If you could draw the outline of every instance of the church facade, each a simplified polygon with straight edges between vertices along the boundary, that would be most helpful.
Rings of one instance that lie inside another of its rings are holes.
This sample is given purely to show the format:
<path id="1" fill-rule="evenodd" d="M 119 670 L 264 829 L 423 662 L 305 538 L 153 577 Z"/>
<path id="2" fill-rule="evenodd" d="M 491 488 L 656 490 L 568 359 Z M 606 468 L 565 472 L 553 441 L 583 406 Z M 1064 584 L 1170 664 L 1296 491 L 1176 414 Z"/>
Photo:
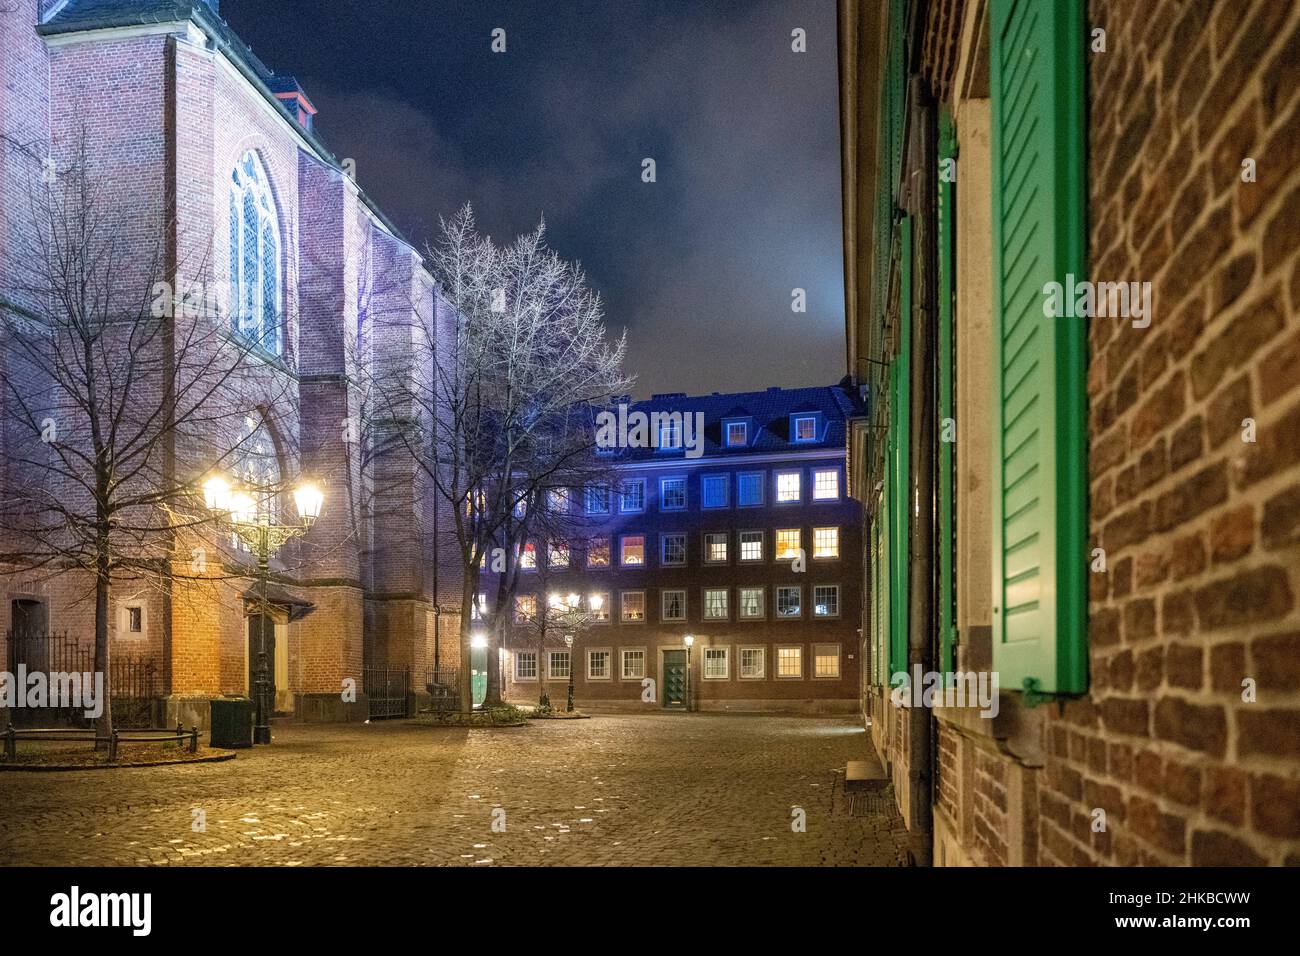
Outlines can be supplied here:
<path id="1" fill-rule="evenodd" d="M 410 690 L 422 688 L 430 670 L 457 667 L 460 587 L 439 557 L 437 497 L 401 448 L 367 418 L 367 386 L 380 366 L 386 374 L 429 375 L 417 359 L 434 353 L 411 342 L 422 331 L 433 344 L 448 315 L 419 254 L 356 184 L 349 161 L 333 156 L 313 130 L 314 105 L 295 79 L 268 70 L 221 18 L 218 0 L 14 0 L 0 16 L 4 79 L 0 92 L 0 306 L 12 314 L 41 314 L 21 278 L 34 230 L 27 194 L 33 182 L 83 164 L 110 210 L 164 227 L 125 236 L 124 262 L 146 260 L 149 243 L 161 235 L 163 271 L 159 277 L 175 291 L 218 288 L 223 303 L 221 332 L 252 343 L 238 388 L 242 406 L 222 409 L 238 432 L 239 456 L 222 467 L 276 490 L 264 505 L 272 522 L 296 522 L 291 485 L 308 475 L 325 489 L 323 512 L 306 535 L 285 545 L 271 560 L 275 710 L 302 719 L 365 719 L 364 671 L 380 665 L 407 669 Z M 212 697 L 251 693 L 257 661 L 254 556 L 228 533 L 213 560 L 159 582 L 115 584 L 110 598 L 112 656 L 148 665 L 161 718 L 205 726 Z M 22 543 L 0 542 L 0 629 L 6 662 L 15 663 L 16 633 L 34 631 L 84 645 L 93 642 L 94 607 L 86 572 L 25 567 Z M 169 450 L 168 468 L 189 469 L 197 486 L 219 453 L 198 447 Z M 0 461 L 22 458 L 12 409 L 0 408 L 7 424 L 0 436 Z M 23 374 L 1 332 L 0 376 Z M 173 559 L 196 564 L 189 548 Z M 212 581 L 196 580 L 210 564 Z"/>

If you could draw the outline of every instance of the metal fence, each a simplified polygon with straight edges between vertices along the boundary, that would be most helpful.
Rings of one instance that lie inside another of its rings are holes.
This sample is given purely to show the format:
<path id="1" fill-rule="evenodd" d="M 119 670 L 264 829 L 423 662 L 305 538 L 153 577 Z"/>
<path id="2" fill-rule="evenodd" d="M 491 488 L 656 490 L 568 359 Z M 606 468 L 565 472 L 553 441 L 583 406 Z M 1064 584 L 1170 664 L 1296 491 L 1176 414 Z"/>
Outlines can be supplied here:
<path id="1" fill-rule="evenodd" d="M 162 690 L 159 670 L 152 659 L 116 656 L 111 659 L 107 683 L 115 724 L 124 728 L 145 728 L 158 726 L 162 718 Z M 29 673 L 93 673 L 96 669 L 93 643 L 83 643 L 67 632 L 46 634 L 10 630 L 6 635 L 8 651 L 7 670 L 15 676 L 20 665 Z M 19 727 L 50 726 L 80 727 L 91 723 L 80 707 L 47 707 L 41 708 L 18 707 L 9 711 L 12 722 Z"/>
<path id="2" fill-rule="evenodd" d="M 411 715 L 414 699 L 411 689 L 411 668 L 404 666 L 370 665 L 363 668 L 363 688 L 368 700 L 368 714 L 371 719 L 382 719 L 403 718 Z"/>
<path id="3" fill-rule="evenodd" d="M 459 710 L 459 671 L 454 669 L 430 669 L 425 671 L 424 687 L 430 698 L 430 711 L 436 715 L 453 713 Z"/>

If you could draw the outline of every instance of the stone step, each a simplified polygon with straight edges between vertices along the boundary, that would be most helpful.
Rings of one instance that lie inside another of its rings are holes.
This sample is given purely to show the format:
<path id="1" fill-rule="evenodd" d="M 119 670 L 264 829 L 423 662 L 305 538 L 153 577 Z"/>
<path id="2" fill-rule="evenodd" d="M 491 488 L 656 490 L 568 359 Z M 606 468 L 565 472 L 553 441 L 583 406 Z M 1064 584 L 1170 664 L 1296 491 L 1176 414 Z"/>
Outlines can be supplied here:
<path id="1" fill-rule="evenodd" d="M 880 765 L 875 761 L 848 761 L 845 777 L 845 790 L 851 792 L 867 792 L 881 790 L 889 785 L 889 781 Z"/>

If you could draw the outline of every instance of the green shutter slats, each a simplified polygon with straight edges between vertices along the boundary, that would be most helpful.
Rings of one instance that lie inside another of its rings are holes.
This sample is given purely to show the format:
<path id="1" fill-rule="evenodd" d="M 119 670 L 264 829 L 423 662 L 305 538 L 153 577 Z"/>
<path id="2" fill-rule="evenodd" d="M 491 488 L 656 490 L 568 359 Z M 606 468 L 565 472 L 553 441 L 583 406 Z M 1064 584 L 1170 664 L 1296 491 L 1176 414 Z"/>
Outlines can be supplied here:
<path id="1" fill-rule="evenodd" d="M 903 217 L 898 224 L 897 243 L 899 262 L 899 346 L 892 368 L 893 384 L 890 409 L 890 423 L 893 436 L 891 498 L 893 505 L 893 537 L 891 541 L 892 567 L 890 673 L 908 672 L 908 656 L 910 609 L 910 514 L 912 502 L 910 463 L 912 256 L 912 223 L 910 217 Z"/>
<path id="2" fill-rule="evenodd" d="M 1085 623 L 1086 619 L 1086 336 L 1082 320 L 1043 317 L 1044 290 L 1048 282 L 1066 282 L 1066 274 L 1085 275 L 1086 195 L 1084 184 L 1084 16 L 1082 0 L 992 0 L 990 60 L 993 120 L 994 318 L 995 373 L 994 484 L 994 664 L 1003 686 L 1048 694 L 1079 693 L 1086 689 Z"/>
<path id="3" fill-rule="evenodd" d="M 937 186 L 938 298 L 938 359 L 937 416 L 940 432 L 938 499 L 939 537 L 938 566 L 939 596 L 940 671 L 946 674 L 954 670 L 954 647 L 956 639 L 956 569 L 955 534 L 956 512 L 955 451 L 953 441 L 944 440 L 947 421 L 955 419 L 954 288 L 955 191 L 951 176 L 944 176 L 944 170 L 957 155 L 952 116 L 945 106 L 939 116 L 939 170 Z"/>

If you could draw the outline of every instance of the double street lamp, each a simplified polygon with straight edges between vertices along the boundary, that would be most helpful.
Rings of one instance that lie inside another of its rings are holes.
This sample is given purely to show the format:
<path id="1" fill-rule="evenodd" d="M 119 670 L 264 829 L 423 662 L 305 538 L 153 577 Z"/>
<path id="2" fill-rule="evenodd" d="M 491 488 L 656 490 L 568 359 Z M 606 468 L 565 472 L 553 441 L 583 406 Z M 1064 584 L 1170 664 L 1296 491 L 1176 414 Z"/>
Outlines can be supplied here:
<path id="1" fill-rule="evenodd" d="M 270 717 L 275 703 L 271 698 L 271 680 L 266 631 L 270 615 L 269 585 L 271 556 L 290 540 L 306 533 L 320 516 L 324 500 L 324 492 L 313 482 L 301 481 L 293 491 L 299 524 L 272 524 L 269 514 L 248 491 L 217 473 L 205 479 L 202 487 L 205 505 L 220 521 L 224 521 L 236 535 L 257 557 L 258 602 L 260 619 L 255 698 L 256 715 L 253 742 L 267 745 L 271 742 Z"/>
<path id="2" fill-rule="evenodd" d="M 603 605 L 603 597 L 599 594 L 592 594 L 586 600 L 586 608 L 581 595 L 571 592 L 566 598 L 555 592 L 550 596 L 548 614 L 550 620 L 559 628 L 565 631 L 564 641 L 569 650 L 569 670 L 566 712 L 574 711 L 574 680 L 575 664 L 572 651 L 576 635 L 588 628 L 594 623 Z"/>

